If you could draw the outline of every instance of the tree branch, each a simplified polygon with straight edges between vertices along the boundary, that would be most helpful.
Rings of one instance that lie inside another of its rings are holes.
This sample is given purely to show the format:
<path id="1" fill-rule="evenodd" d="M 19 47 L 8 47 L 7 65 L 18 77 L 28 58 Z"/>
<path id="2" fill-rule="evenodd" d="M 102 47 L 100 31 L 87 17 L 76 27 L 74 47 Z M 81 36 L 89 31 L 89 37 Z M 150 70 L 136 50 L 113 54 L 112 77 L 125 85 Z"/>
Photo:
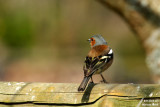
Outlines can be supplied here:
<path id="1" fill-rule="evenodd" d="M 155 83 L 159 83 L 160 81 L 160 38 L 160 8 L 159 10 L 160 1 L 158 0 L 97 0 L 105 6 L 110 8 L 120 15 L 130 26 L 131 29 L 137 34 L 137 38 L 141 41 L 142 46 L 143 46 L 146 53 L 146 62 L 148 66 L 152 72 L 154 81 Z"/>

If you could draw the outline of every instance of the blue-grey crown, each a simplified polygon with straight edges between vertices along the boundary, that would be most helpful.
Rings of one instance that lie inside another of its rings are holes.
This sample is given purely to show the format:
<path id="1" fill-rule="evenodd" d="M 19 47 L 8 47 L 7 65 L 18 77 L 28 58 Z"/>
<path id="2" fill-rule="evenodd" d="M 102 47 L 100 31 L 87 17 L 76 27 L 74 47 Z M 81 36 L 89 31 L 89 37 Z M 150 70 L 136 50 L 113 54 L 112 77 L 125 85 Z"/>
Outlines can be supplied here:
<path id="1" fill-rule="evenodd" d="M 95 36 L 91 36 L 96 40 L 96 44 L 93 46 L 103 45 L 107 45 L 107 43 L 104 38 L 100 35 L 93 35 Z"/>

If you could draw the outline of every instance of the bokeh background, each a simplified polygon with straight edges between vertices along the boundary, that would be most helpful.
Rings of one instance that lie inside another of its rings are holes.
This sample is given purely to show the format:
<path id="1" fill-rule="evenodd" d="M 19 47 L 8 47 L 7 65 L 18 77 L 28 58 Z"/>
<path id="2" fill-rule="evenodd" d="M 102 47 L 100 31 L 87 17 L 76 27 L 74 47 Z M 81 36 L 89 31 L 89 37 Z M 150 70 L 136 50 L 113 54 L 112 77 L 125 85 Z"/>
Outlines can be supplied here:
<path id="1" fill-rule="evenodd" d="M 86 40 L 90 37 L 95 34 L 101 34 L 106 40 L 110 46 L 113 50 L 115 55 L 113 64 L 107 71 L 103 73 L 108 82 L 113 83 L 152 83 L 149 71 L 145 63 L 145 56 L 144 51 L 135 35 L 129 28 L 129 27 L 121 17 L 110 10 L 104 7 L 102 4 L 95 0 L 49 0 L 0 0 L 0 81 L 13 81 L 36 82 L 73 83 L 80 83 L 83 77 L 83 63 L 86 56 L 90 48 L 89 44 Z M 102 79 L 97 75 L 92 78 L 96 81 L 94 82 L 98 82 Z"/>

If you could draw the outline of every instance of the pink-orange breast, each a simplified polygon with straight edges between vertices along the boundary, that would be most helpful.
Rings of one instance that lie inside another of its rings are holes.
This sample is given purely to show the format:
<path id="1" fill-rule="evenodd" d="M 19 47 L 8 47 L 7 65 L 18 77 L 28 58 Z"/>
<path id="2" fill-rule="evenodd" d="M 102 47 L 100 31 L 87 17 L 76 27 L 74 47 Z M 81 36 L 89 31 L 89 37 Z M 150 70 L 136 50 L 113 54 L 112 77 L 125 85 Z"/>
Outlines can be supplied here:
<path id="1" fill-rule="evenodd" d="M 108 46 L 106 45 L 98 45 L 100 46 L 91 47 L 93 48 L 89 51 L 88 56 L 91 57 L 96 57 L 102 54 L 107 50 L 109 50 Z"/>

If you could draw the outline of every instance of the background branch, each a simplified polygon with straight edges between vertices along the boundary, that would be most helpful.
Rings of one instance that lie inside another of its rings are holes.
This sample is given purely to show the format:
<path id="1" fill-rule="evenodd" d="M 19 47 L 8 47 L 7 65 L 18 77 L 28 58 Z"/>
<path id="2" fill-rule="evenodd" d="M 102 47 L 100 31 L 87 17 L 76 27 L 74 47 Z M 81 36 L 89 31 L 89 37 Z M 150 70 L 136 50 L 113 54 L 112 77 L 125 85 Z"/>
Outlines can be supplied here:
<path id="1" fill-rule="evenodd" d="M 160 8 L 159 10 L 160 2 L 159 0 L 97 0 L 101 3 L 106 7 L 108 7 L 113 10 L 121 16 L 129 25 L 132 30 L 137 34 L 137 38 L 141 41 L 142 46 L 143 46 L 146 53 L 146 61 L 147 65 L 150 69 L 153 75 L 153 79 L 155 83 L 160 83 L 160 38 L 159 40 L 160 36 Z"/>

